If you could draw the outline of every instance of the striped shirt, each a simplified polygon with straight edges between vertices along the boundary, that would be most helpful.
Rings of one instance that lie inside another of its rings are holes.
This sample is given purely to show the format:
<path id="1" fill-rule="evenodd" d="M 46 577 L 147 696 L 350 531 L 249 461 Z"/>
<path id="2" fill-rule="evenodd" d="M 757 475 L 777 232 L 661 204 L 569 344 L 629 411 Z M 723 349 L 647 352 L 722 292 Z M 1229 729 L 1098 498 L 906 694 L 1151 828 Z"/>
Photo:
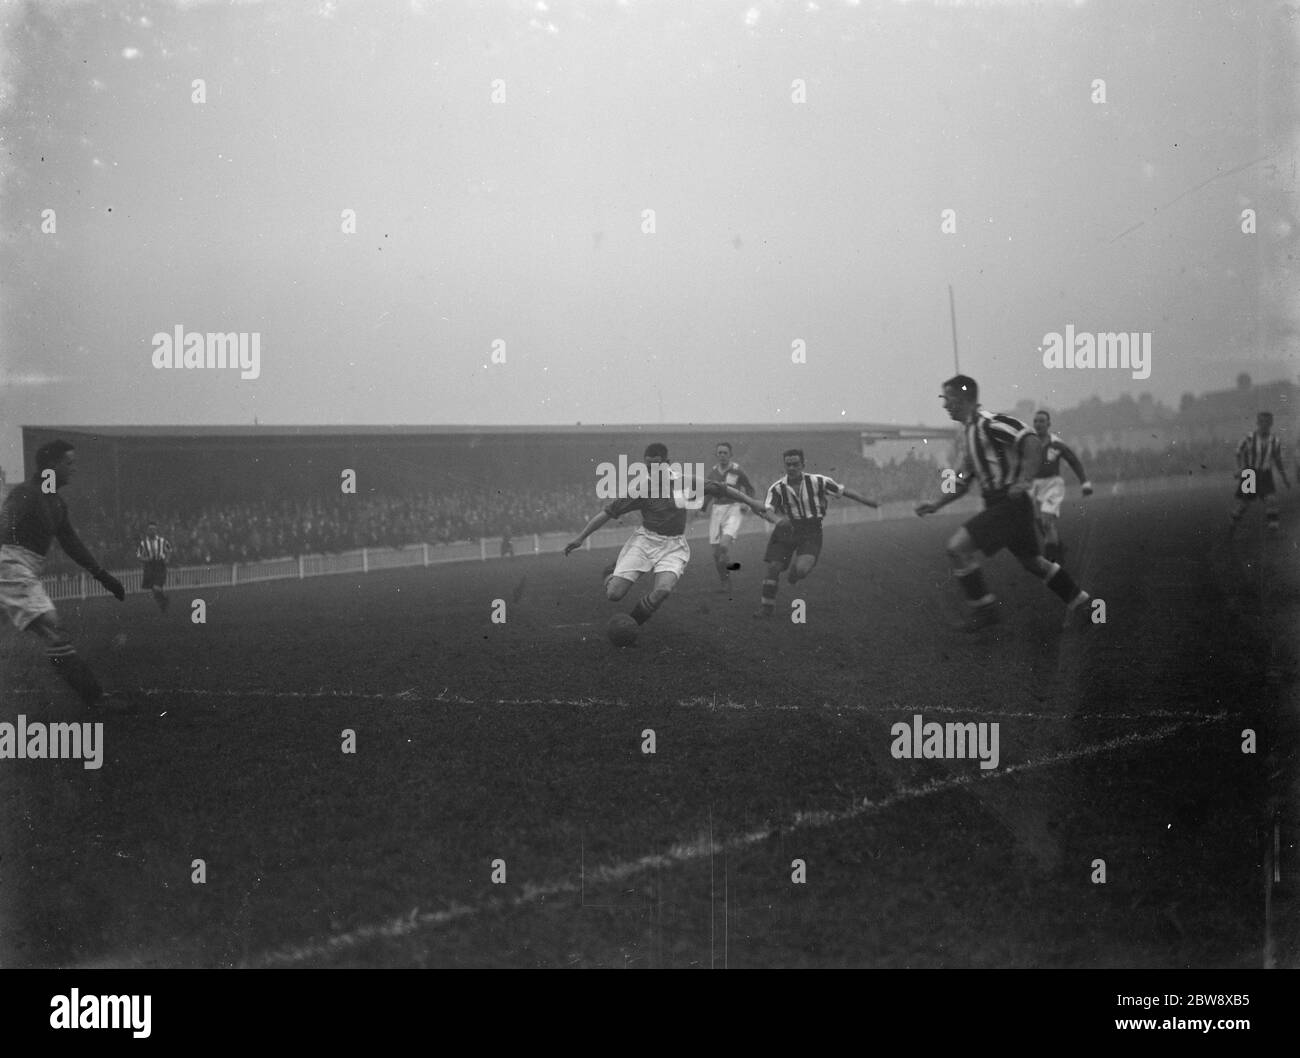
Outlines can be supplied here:
<path id="1" fill-rule="evenodd" d="M 161 535 L 150 537 L 146 536 L 141 539 L 137 552 L 138 559 L 148 562 L 166 562 L 172 549 L 172 545 Z"/>
<path id="2" fill-rule="evenodd" d="M 844 487 L 825 475 L 805 472 L 797 484 L 792 485 L 783 477 L 771 485 L 767 493 L 766 508 L 786 515 L 794 522 L 819 521 L 825 517 L 830 496 L 842 493 Z"/>
<path id="3" fill-rule="evenodd" d="M 1025 423 L 1009 415 L 990 413 L 979 409 L 973 421 L 963 427 L 962 440 L 963 450 L 961 472 L 963 478 L 978 480 L 985 501 L 1003 499 L 1009 485 L 1018 475 L 1022 457 L 1021 444 L 1032 431 Z"/>
<path id="4" fill-rule="evenodd" d="M 1276 465 L 1280 467 L 1282 463 L 1281 445 L 1276 434 L 1270 434 L 1266 439 L 1261 437 L 1258 432 L 1253 432 L 1242 439 L 1237 450 L 1237 457 L 1243 469 L 1267 470 Z"/>

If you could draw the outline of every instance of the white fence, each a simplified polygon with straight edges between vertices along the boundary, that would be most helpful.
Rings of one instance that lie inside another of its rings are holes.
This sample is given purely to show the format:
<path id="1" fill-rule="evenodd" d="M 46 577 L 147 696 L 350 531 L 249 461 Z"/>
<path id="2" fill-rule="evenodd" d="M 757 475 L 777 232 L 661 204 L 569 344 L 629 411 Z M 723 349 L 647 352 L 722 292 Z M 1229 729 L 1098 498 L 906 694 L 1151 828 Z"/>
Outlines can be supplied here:
<path id="1" fill-rule="evenodd" d="M 168 588 L 228 587 L 249 583 L 444 564 L 448 563 L 500 559 L 500 538 L 485 538 L 447 544 L 416 544 L 394 549 L 365 548 L 335 554 L 298 556 L 231 564 L 173 567 L 168 569 Z M 874 510 L 846 500 L 831 508 L 824 524 L 831 526 L 914 517 L 914 501 L 890 502 Z M 1218 475 L 1208 478 L 1175 478 L 1143 480 L 1099 487 L 1098 497 L 1171 491 L 1208 486 L 1224 487 Z M 86 573 L 43 577 L 44 586 L 52 601 L 86 598 L 109 594 Z M 560 552 L 576 533 L 547 533 L 513 538 L 516 557 Z M 615 525 L 596 531 L 583 545 L 588 550 L 622 547 L 632 526 Z M 113 571 L 129 593 L 141 592 L 142 568 Z M 685 534 L 688 539 L 707 538 L 708 519 L 691 517 Z M 740 531 L 741 535 L 768 531 L 768 523 L 746 512 Z M 969 496 L 948 507 L 945 512 L 975 512 L 980 505 L 977 497 Z"/>

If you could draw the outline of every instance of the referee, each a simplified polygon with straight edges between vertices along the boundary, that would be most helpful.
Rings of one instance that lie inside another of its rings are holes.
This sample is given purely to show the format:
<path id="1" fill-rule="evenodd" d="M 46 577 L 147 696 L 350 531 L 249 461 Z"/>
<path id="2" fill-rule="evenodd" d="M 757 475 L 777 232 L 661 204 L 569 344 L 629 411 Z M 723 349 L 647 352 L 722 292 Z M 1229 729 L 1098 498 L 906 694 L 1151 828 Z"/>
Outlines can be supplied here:
<path id="1" fill-rule="evenodd" d="M 157 524 L 150 521 L 137 550 L 137 556 L 143 563 L 142 589 L 151 591 L 160 611 L 166 613 L 169 601 L 163 590 L 167 576 L 167 562 L 172 549 L 171 543 L 159 534 Z"/>

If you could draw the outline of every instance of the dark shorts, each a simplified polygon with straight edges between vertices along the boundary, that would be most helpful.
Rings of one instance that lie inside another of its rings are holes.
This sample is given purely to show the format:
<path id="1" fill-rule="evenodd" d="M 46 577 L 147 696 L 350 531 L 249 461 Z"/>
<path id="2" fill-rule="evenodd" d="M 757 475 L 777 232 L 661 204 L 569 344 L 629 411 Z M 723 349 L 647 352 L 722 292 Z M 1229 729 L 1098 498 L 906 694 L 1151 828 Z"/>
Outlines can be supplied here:
<path id="1" fill-rule="evenodd" d="M 1041 547 L 1033 501 L 1027 493 L 1011 498 L 986 500 L 986 509 L 967 522 L 964 527 L 972 538 L 977 548 L 987 556 L 992 557 L 1005 547 L 1016 557 L 1033 557 L 1041 554 Z"/>
<path id="2" fill-rule="evenodd" d="M 779 562 L 782 570 L 787 569 L 794 555 L 810 555 L 816 559 L 820 554 L 823 538 L 821 522 L 817 520 L 808 520 L 803 523 L 796 522 L 775 528 L 769 538 L 763 559 L 765 563 Z"/>
<path id="3" fill-rule="evenodd" d="M 1238 479 L 1237 498 L 1248 501 L 1273 495 L 1276 491 L 1272 470 L 1257 470 L 1255 477 L 1255 492 L 1243 492 L 1244 485 L 1239 472 Z"/>
<path id="4" fill-rule="evenodd" d="M 144 563 L 142 581 L 142 590 L 149 590 L 156 587 L 161 588 L 165 586 L 167 575 L 167 567 L 164 561 L 149 561 Z"/>

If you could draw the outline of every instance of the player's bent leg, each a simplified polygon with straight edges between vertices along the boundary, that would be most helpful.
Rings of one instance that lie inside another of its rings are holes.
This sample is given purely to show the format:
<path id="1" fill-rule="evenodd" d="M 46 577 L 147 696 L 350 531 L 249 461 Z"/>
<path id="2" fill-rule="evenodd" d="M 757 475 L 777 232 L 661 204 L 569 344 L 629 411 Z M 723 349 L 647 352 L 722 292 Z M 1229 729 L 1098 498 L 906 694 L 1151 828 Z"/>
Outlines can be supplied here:
<path id="1" fill-rule="evenodd" d="M 811 555 L 799 555 L 795 558 L 787 580 L 792 585 L 805 578 L 811 573 L 817 562 L 817 556 Z"/>
<path id="2" fill-rule="evenodd" d="M 949 539 L 946 549 L 952 569 L 965 598 L 972 607 L 989 607 L 996 601 L 995 596 L 989 592 L 978 559 L 978 549 L 969 531 L 963 526 Z"/>
<path id="3" fill-rule="evenodd" d="M 27 628 L 45 641 L 47 656 L 56 672 L 79 696 L 85 705 L 93 705 L 103 696 L 103 690 L 89 666 L 77 653 L 69 635 L 63 628 L 56 613 L 48 612 L 36 617 Z"/>
<path id="4" fill-rule="evenodd" d="M 1084 603 L 1090 598 L 1086 592 L 1082 591 L 1063 566 L 1040 555 L 1025 554 L 1016 556 L 1022 567 L 1039 579 L 1044 581 L 1049 589 L 1073 610 Z"/>
<path id="5" fill-rule="evenodd" d="M 1269 494 L 1264 501 L 1266 527 L 1269 532 L 1273 533 L 1278 531 L 1280 526 L 1279 517 L 1279 512 L 1277 499 L 1275 494 Z"/>
<path id="6" fill-rule="evenodd" d="M 607 599 L 613 603 L 622 600 L 628 593 L 635 581 L 624 576 L 610 574 L 605 581 L 605 591 Z"/>
<path id="7" fill-rule="evenodd" d="M 678 575 L 671 572 L 661 571 L 656 573 L 653 587 L 637 603 L 630 614 L 639 624 L 643 624 L 650 619 L 672 592 L 678 580 Z"/>
<path id="8" fill-rule="evenodd" d="M 723 536 L 719 542 L 712 545 L 712 554 L 714 566 L 723 586 L 727 585 L 729 579 L 727 569 L 729 562 L 729 557 L 727 547 L 730 538 Z"/>
<path id="9" fill-rule="evenodd" d="M 1229 536 L 1234 532 L 1238 523 L 1245 513 L 1249 505 L 1247 500 L 1239 496 L 1236 501 L 1229 515 L 1230 522 L 1229 529 Z"/>
<path id="10" fill-rule="evenodd" d="M 1039 519 L 1044 545 L 1043 551 L 1046 558 L 1053 562 L 1059 562 L 1062 556 L 1057 524 L 1057 517 L 1053 514 L 1043 511 Z"/>
<path id="11" fill-rule="evenodd" d="M 765 576 L 761 586 L 760 609 L 755 613 L 755 617 L 769 617 L 773 615 L 775 602 L 778 590 L 780 573 L 785 569 L 787 563 L 772 561 L 767 564 Z"/>

